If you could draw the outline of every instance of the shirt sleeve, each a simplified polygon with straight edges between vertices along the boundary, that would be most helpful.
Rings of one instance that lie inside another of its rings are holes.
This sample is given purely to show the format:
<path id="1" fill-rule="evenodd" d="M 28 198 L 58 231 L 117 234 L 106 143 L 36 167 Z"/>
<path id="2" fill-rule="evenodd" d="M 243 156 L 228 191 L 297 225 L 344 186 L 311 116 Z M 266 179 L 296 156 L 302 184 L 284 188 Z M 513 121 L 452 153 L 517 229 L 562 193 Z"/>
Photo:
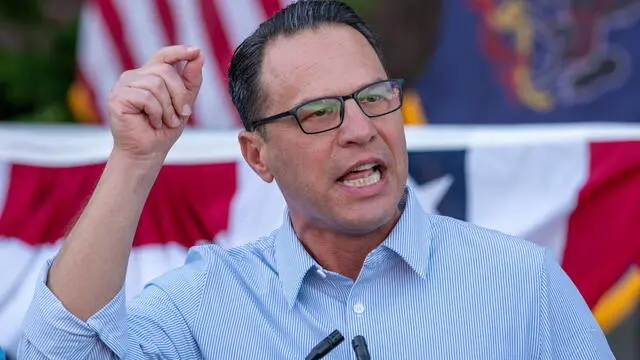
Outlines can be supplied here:
<path id="1" fill-rule="evenodd" d="M 550 253 L 546 250 L 541 281 L 539 336 L 540 359 L 548 360 L 581 359 L 587 360 L 594 359 L 615 359 L 611 351 L 605 336 L 584 299 L 574 284 Z"/>
<path id="2" fill-rule="evenodd" d="M 46 278 L 52 261 L 45 265 L 44 273 L 37 285 L 33 299 L 25 319 L 23 335 L 19 343 L 18 358 L 31 360 L 46 359 L 136 360 L 166 358 L 177 359 L 193 359 L 202 358 L 190 329 L 189 323 L 197 312 L 202 285 L 200 269 L 185 265 L 162 276 L 146 286 L 140 294 L 130 301 L 127 308 L 124 288 L 103 308 L 84 322 L 68 311 L 46 285 Z M 190 295 L 190 302 L 181 297 L 181 304 L 172 295 L 178 292 Z"/>

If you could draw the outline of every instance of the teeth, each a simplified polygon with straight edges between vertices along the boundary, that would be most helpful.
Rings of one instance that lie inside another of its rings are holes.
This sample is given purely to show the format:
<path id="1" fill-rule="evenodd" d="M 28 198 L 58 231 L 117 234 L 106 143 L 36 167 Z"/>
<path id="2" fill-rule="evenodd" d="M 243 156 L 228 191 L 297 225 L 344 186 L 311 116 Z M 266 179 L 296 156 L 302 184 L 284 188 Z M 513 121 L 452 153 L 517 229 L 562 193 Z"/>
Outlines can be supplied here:
<path id="1" fill-rule="evenodd" d="M 371 163 L 369 164 L 365 164 L 353 169 L 352 172 L 362 171 L 365 170 L 370 169 L 376 166 L 376 164 Z"/>
<path id="2" fill-rule="evenodd" d="M 358 179 L 350 180 L 345 180 L 341 182 L 347 186 L 360 187 L 371 185 L 376 183 L 380 181 L 381 177 L 381 173 L 380 173 L 379 169 L 375 169 L 372 174 L 367 177 Z"/>

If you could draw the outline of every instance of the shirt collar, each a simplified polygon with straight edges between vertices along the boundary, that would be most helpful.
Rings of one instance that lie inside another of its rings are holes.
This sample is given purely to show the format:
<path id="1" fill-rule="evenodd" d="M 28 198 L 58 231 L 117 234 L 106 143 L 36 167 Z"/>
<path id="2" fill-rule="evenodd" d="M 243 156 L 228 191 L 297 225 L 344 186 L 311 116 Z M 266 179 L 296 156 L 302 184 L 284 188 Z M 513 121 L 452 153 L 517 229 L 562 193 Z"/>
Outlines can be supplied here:
<path id="1" fill-rule="evenodd" d="M 381 245 L 393 251 L 405 261 L 421 279 L 426 279 L 426 274 L 429 257 L 429 252 L 431 241 L 431 233 L 429 229 L 429 219 L 421 207 L 414 192 L 410 187 L 406 187 L 404 200 L 405 208 L 398 222 L 387 238 Z M 311 257 L 297 237 L 293 228 L 287 210 L 285 210 L 282 227 L 277 231 L 275 242 L 275 254 L 276 266 L 283 289 L 284 294 L 290 309 L 294 306 L 304 278 L 312 267 L 320 267 L 315 260 Z"/>
<path id="2" fill-rule="evenodd" d="M 275 243 L 275 253 L 276 267 L 279 278 L 282 284 L 284 294 L 290 309 L 294 306 L 296 300 L 303 280 L 308 271 L 317 263 L 308 253 L 299 240 L 291 224 L 291 222 L 287 209 L 285 213 L 282 226 L 276 234 Z"/>
<path id="3" fill-rule="evenodd" d="M 407 186 L 405 189 L 406 206 L 398 222 L 381 246 L 390 249 L 403 259 L 412 269 L 415 273 L 423 279 L 426 279 L 428 263 L 430 258 L 431 238 L 432 234 L 431 230 L 430 217 L 425 213 L 420 204 L 413 189 Z"/>

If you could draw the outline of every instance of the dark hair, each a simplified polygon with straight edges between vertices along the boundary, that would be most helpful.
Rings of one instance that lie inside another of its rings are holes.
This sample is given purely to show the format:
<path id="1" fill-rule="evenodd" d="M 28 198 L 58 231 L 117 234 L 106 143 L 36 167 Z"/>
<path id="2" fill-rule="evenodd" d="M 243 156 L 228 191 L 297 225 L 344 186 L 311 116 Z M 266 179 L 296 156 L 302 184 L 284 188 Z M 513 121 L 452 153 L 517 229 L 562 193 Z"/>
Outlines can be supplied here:
<path id="1" fill-rule="evenodd" d="M 380 61 L 384 63 L 381 49 L 373 32 L 357 13 L 345 3 L 333 0 L 301 0 L 282 9 L 260 25 L 257 30 L 240 44 L 233 54 L 228 74 L 230 96 L 238 112 L 246 130 L 253 130 L 252 123 L 264 115 L 260 109 L 260 104 L 265 100 L 260 84 L 260 78 L 265 48 L 270 41 L 281 35 L 293 35 L 307 29 L 314 29 L 327 24 L 342 24 L 350 26 L 355 29 L 365 37 L 378 55 Z"/>

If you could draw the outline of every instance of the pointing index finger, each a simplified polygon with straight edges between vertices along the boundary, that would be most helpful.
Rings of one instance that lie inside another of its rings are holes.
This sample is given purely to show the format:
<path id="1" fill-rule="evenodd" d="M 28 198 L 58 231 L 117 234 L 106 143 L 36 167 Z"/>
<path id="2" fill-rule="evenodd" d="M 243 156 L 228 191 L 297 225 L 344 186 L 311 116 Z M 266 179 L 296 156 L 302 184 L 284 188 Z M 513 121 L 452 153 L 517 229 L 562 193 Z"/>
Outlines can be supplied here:
<path id="1" fill-rule="evenodd" d="M 173 65 L 183 61 L 190 61 L 197 58 L 200 53 L 200 49 L 197 47 L 181 45 L 165 47 L 160 50 L 148 61 L 146 65 L 161 64 L 163 63 Z"/>

